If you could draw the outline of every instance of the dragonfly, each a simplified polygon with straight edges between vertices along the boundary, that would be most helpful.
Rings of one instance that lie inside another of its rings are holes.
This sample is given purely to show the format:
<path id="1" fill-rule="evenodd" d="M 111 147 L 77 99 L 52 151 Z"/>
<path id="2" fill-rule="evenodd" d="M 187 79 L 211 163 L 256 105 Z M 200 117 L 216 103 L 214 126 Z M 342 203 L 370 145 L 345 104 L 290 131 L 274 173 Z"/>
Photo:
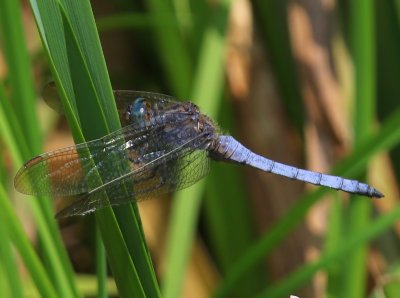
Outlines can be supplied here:
<path id="1" fill-rule="evenodd" d="M 216 122 L 200 111 L 198 106 L 190 102 L 182 102 L 171 96 L 150 92 L 118 90 L 114 93 L 122 128 L 99 139 L 41 154 L 26 162 L 17 173 L 14 180 L 15 188 L 21 193 L 38 196 L 66 197 L 75 196 L 75 201 L 56 215 L 58 217 L 85 215 L 105 207 L 140 201 L 189 187 L 207 175 L 210 169 L 210 160 L 221 161 L 250 166 L 259 170 L 316 185 L 373 198 L 380 198 L 384 195 L 372 186 L 359 181 L 302 169 L 272 160 L 252 152 L 233 137 L 222 133 Z"/>

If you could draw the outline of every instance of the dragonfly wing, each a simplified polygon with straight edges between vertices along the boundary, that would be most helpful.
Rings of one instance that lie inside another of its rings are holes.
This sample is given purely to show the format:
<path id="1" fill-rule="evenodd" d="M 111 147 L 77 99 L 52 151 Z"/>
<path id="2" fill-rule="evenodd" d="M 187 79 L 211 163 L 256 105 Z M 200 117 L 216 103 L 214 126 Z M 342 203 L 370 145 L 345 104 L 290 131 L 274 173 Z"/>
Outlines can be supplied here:
<path id="1" fill-rule="evenodd" d="M 210 161 L 207 151 L 200 149 L 209 141 L 200 135 L 195 138 L 177 147 L 173 148 L 164 154 L 116 179 L 90 192 L 59 213 L 56 217 L 63 217 L 86 214 L 107 206 L 111 206 L 148 199 L 158 195 L 189 187 L 208 174 L 210 166 Z"/>
<path id="2" fill-rule="evenodd" d="M 162 127 L 156 126 L 146 129 L 141 129 L 136 125 L 132 124 L 108 135 L 100 139 L 53 151 L 42 154 L 28 161 L 18 172 L 14 180 L 15 188 L 19 191 L 26 194 L 35 195 L 70 196 L 86 193 L 102 184 L 117 178 L 121 173 L 117 168 L 122 168 L 127 166 L 129 160 L 132 156 L 133 148 L 139 148 L 144 147 L 147 137 L 156 135 Z M 98 176 L 99 171 L 102 175 L 102 181 Z"/>

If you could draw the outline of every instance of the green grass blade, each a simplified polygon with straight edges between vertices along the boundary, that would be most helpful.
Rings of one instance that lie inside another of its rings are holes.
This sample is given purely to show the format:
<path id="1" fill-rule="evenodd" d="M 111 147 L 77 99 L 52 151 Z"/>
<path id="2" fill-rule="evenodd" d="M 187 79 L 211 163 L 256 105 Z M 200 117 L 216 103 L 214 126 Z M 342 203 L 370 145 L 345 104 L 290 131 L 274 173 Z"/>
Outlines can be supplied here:
<path id="1" fill-rule="evenodd" d="M 115 101 L 111 100 L 113 98 L 113 94 L 111 84 L 107 74 L 107 70 L 94 19 L 91 9 L 90 2 L 84 1 L 61 1 L 61 2 L 65 8 L 65 12 L 79 45 L 84 61 L 87 65 L 89 73 L 91 78 L 99 100 L 103 109 L 106 119 L 110 119 L 105 123 L 110 126 L 109 129 L 113 131 L 120 128 L 119 117 L 116 108 Z"/>
<path id="2" fill-rule="evenodd" d="M 374 13 L 374 1 L 352 1 L 350 5 L 350 16 L 352 20 L 350 30 L 351 49 L 355 67 L 355 94 L 354 127 L 355 143 L 358 144 L 370 134 L 372 129 L 375 112 L 375 66 Z M 349 255 L 346 263 L 343 267 L 343 274 L 346 285 L 343 293 L 345 297 L 365 297 L 367 273 L 366 269 L 367 255 L 367 246 L 360 247 Z M 372 205 L 361 197 L 356 197 L 351 200 L 347 219 L 349 223 L 347 230 L 354 235 L 358 232 L 362 232 L 367 224 L 372 210 Z"/>
<path id="3" fill-rule="evenodd" d="M 375 114 L 375 75 L 376 71 L 375 62 L 374 17 L 374 1 L 363 1 L 357 0 L 351 2 L 352 23 L 351 32 L 351 45 L 355 68 L 356 77 L 355 80 L 355 112 L 354 129 L 356 141 L 358 143 L 368 136 L 373 128 Z"/>
<path id="4" fill-rule="evenodd" d="M 73 83 L 75 98 L 81 100 L 76 100 L 75 103 L 82 131 L 85 136 L 88 140 L 96 139 L 104 136 L 104 132 L 111 132 L 106 121 L 105 114 L 97 91 L 94 84 L 93 78 L 88 67 L 88 62 L 84 56 L 71 23 L 62 6 L 60 7 L 66 42 L 66 49 L 68 60 L 68 67 L 71 73 L 72 85 Z M 91 113 L 89 118 L 86 113 L 90 110 Z M 96 122 L 96 126 L 92 124 Z M 115 104 L 113 108 L 115 109 Z"/>
<path id="5" fill-rule="evenodd" d="M 72 83 L 71 74 L 68 65 L 67 48 L 64 36 L 64 31 L 61 14 L 57 4 L 55 1 L 30 1 L 35 19 L 44 48 L 49 60 L 49 65 L 52 71 L 63 106 L 63 109 L 75 138 L 80 142 L 84 141 L 78 118 L 76 117 L 77 111 L 74 89 Z"/>

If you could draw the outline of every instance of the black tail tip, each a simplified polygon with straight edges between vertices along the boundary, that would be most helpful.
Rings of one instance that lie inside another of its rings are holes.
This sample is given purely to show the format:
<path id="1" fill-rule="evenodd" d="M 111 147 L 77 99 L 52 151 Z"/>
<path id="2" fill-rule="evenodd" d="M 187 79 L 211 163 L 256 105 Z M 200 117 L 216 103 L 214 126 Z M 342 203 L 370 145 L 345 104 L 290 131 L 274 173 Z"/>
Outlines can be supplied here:
<path id="1" fill-rule="evenodd" d="M 375 189 L 374 190 L 372 194 L 372 197 L 379 199 L 384 197 L 384 194 L 379 191 Z"/>

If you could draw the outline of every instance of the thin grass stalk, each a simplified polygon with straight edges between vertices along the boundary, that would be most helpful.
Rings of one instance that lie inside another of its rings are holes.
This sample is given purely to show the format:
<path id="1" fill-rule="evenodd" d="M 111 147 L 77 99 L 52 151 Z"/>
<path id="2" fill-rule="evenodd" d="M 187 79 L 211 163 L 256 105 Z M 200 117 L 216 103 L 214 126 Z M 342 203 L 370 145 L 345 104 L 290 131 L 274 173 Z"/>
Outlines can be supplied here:
<path id="1" fill-rule="evenodd" d="M 97 297 L 100 298 L 106 298 L 108 297 L 107 286 L 107 271 L 106 254 L 103 242 L 102 241 L 100 232 L 97 226 L 95 227 L 96 255 L 96 261 L 97 283 L 98 287 L 97 292 Z"/>
<path id="2" fill-rule="evenodd" d="M 375 55 L 374 24 L 374 1 L 369 0 L 367 1 L 355 0 L 350 2 L 350 38 L 351 48 L 355 69 L 355 93 L 354 126 L 355 144 L 356 146 L 371 133 L 375 112 Z M 346 286 L 345 288 L 344 297 L 365 297 L 366 292 L 367 264 L 367 246 L 359 248 L 349 255 L 346 264 L 343 268 L 343 274 L 348 277 L 345 279 Z M 368 223 L 372 209 L 372 205 L 367 201 L 360 197 L 355 197 L 350 203 L 348 220 L 349 224 L 348 231 L 352 234 L 363 231 Z"/>

